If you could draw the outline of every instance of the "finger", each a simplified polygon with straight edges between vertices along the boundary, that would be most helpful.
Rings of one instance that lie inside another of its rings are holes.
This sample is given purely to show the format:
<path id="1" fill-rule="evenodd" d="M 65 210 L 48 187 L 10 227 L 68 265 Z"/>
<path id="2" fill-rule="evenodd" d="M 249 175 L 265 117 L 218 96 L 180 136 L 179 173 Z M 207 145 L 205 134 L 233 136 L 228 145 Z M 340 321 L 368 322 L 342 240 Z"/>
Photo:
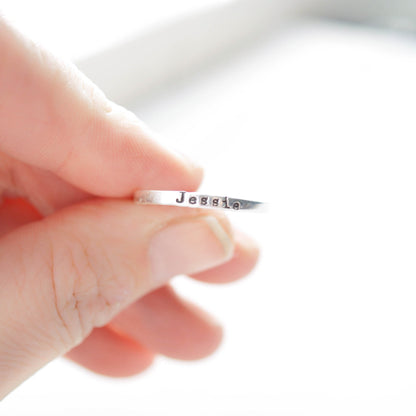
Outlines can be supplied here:
<path id="1" fill-rule="evenodd" d="M 165 286 L 152 292 L 134 303 L 114 318 L 109 325 L 112 329 L 116 329 L 145 344 L 149 349 L 173 358 L 188 360 L 202 358 L 212 353 L 219 346 L 222 336 L 222 330 L 218 323 L 206 313 L 193 304 L 182 299 L 176 294 L 170 286 Z M 238 230 L 235 234 L 235 248 L 233 258 L 224 264 L 192 276 L 204 282 L 217 283 L 224 283 L 236 280 L 249 273 L 253 268 L 258 258 L 258 247 L 250 237 Z M 77 348 L 83 351 L 83 344 Z M 86 367 L 96 371 L 87 364 Z"/>
<path id="2" fill-rule="evenodd" d="M 8 155 L 0 151 L 0 200 L 7 198 L 19 198 L 24 199 L 32 205 L 36 211 L 44 216 L 48 215 L 60 208 L 92 197 L 91 195 L 72 185 L 57 176 L 50 171 L 32 166 Z"/>
<path id="3" fill-rule="evenodd" d="M 90 194 L 72 185 L 49 171 L 29 165 L 14 159 L 11 169 L 13 173 L 13 183 L 7 187 L 5 193 L 11 195 L 18 195 L 27 200 L 43 216 L 49 215 L 55 211 L 67 206 L 92 197 Z"/>
<path id="4" fill-rule="evenodd" d="M 259 255 L 259 248 L 252 238 L 239 230 L 235 230 L 234 234 L 235 242 L 235 248 L 232 258 L 227 262 L 216 267 L 197 273 L 190 275 L 195 279 L 206 282 L 213 283 L 228 283 L 237 280 L 250 273 L 257 263 Z"/>
<path id="5" fill-rule="evenodd" d="M 259 252 L 258 247 L 251 237 L 236 229 L 234 233 L 235 246 L 232 258 L 227 262 L 221 265 L 190 276 L 201 281 L 212 283 L 227 283 L 237 280 L 250 273 L 257 263 Z M 41 217 L 37 211 L 23 199 L 15 198 L 13 199 L 5 199 L 0 207 L 0 236 L 24 224 L 40 219 Z"/>
<path id="6" fill-rule="evenodd" d="M 8 105 L 0 105 L 0 150 L 24 162 L 53 172 L 65 180 L 87 192 L 102 196 L 121 197 L 131 194 L 135 189 L 178 189 L 195 190 L 201 179 L 201 170 L 184 158 L 157 143 L 153 134 L 132 113 L 109 101 L 100 90 L 73 65 L 55 57 L 20 34 L 0 18 L 0 101 Z"/>
<path id="7" fill-rule="evenodd" d="M 210 211 L 169 207 L 140 206 L 124 200 L 108 200 L 98 199 L 71 206 L 35 223 L 28 224 L 4 236 L 0 242 L 0 396 L 5 394 L 45 363 L 77 345 L 96 327 L 105 325 L 119 312 L 136 299 L 165 284 L 172 275 L 195 273 L 225 262 L 232 256 L 233 242 L 230 228 L 226 218 L 218 213 Z"/>
<path id="8" fill-rule="evenodd" d="M 28 202 L 21 198 L 5 198 L 0 205 L 0 237 L 6 234 L 14 229 L 18 227 L 36 220 L 40 220 L 41 216 Z"/>
<path id="9" fill-rule="evenodd" d="M 138 341 L 152 351 L 177 359 L 190 360 L 202 358 L 212 353 L 220 344 L 222 337 L 222 330 L 219 324 L 206 313 L 193 304 L 181 298 L 168 285 L 154 291 L 135 302 L 115 317 L 108 326 L 117 330 Z"/>
<path id="10" fill-rule="evenodd" d="M 139 343 L 117 333 L 106 327 L 94 329 L 88 337 L 78 346 L 74 348 L 66 354 L 66 357 L 79 364 L 97 373 L 114 377 L 124 377 L 133 375 L 142 372 L 153 363 L 154 354 Z"/>

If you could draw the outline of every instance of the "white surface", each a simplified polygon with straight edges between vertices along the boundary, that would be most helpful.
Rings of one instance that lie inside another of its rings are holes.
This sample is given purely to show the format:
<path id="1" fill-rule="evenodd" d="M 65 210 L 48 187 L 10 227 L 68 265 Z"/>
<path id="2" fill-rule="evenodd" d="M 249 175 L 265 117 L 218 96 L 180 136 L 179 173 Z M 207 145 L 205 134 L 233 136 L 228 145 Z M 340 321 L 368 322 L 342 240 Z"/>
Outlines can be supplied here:
<path id="1" fill-rule="evenodd" d="M 138 106 L 140 115 L 173 141 L 197 156 L 207 167 L 206 190 L 220 189 L 249 197 L 268 198 L 276 207 L 267 217 L 233 217 L 235 222 L 250 230 L 263 245 L 263 260 L 252 278 L 232 288 L 233 292 L 220 303 L 216 295 L 212 302 L 232 332 L 217 362 L 226 354 L 229 364 L 222 369 L 229 369 L 236 360 L 241 361 L 241 371 L 236 366 L 232 392 L 242 395 L 241 402 L 233 404 L 236 415 L 249 408 L 268 409 L 269 414 L 370 414 L 409 415 L 415 413 L 416 368 L 415 347 L 416 290 L 415 243 L 416 237 L 415 159 L 416 155 L 414 113 L 416 54 L 415 44 L 407 40 L 363 29 L 322 25 L 307 27 L 273 39 L 238 60 L 167 93 L 149 106 Z M 232 403 L 232 394 L 226 383 L 217 380 L 215 384 L 223 393 L 223 403 Z"/>
<path id="2" fill-rule="evenodd" d="M 3 415 L 101 414 L 188 415 L 410 415 L 415 413 L 416 368 L 415 299 L 416 200 L 415 196 L 416 158 L 414 112 L 416 53 L 414 43 L 363 29 L 317 24 L 277 35 L 255 48 L 170 89 L 150 102 L 137 104 L 137 112 L 173 144 L 198 157 L 207 167 L 204 191 L 225 192 L 246 198 L 265 199 L 275 204 L 268 215 L 233 215 L 234 222 L 253 234 L 263 247 L 263 259 L 250 278 L 232 285 L 215 287 L 179 279 L 176 286 L 212 311 L 226 324 L 226 338 L 222 349 L 210 359 L 193 364 L 162 360 L 145 375 L 123 381 L 100 378 L 62 361 L 53 362 L 6 399 L 2 405 Z"/>
<path id="3" fill-rule="evenodd" d="M 166 86 L 188 77 L 198 71 L 216 63 L 225 56 L 247 46 L 266 33 L 287 23 L 295 15 L 311 3 L 316 3 L 316 0 L 294 0 L 288 1 L 260 0 L 231 0 L 221 2 L 213 0 L 211 7 L 202 7 L 197 11 L 174 18 L 149 30 L 139 32 L 129 40 L 120 45 L 115 45 L 89 57 L 77 61 L 78 67 L 101 87 L 106 95 L 114 101 L 129 105 L 138 97 L 145 97 L 153 94 L 157 90 L 164 90 Z"/>

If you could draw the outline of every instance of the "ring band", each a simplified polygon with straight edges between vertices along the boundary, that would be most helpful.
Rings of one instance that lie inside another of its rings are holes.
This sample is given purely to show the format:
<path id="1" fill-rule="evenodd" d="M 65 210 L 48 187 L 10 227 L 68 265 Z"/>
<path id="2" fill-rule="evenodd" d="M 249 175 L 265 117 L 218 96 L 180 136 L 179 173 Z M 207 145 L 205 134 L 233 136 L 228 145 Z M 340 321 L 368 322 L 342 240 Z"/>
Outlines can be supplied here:
<path id="1" fill-rule="evenodd" d="M 249 210 L 261 211 L 264 210 L 266 204 L 261 202 L 234 198 L 226 196 L 215 196 L 182 191 L 159 191 L 148 190 L 144 191 L 136 191 L 134 194 L 134 201 L 139 204 L 178 206 L 194 208 L 201 208 L 218 209 L 234 211 Z"/>

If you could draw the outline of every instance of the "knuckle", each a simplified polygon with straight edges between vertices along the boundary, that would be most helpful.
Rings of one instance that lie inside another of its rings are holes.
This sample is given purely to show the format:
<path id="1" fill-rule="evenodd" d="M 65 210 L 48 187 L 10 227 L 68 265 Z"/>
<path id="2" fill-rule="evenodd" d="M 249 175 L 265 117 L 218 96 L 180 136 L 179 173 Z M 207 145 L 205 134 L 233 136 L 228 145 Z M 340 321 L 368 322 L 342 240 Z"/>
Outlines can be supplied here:
<path id="1" fill-rule="evenodd" d="M 60 332 L 66 345 L 73 346 L 78 344 L 90 333 L 93 328 L 106 324 L 117 312 L 128 296 L 129 291 L 127 283 L 117 276 L 110 258 L 103 247 L 96 246 L 86 239 L 81 238 L 70 235 L 66 242 L 60 242 L 59 246 L 50 241 L 49 259 L 51 288 L 53 293 L 55 312 Z"/>

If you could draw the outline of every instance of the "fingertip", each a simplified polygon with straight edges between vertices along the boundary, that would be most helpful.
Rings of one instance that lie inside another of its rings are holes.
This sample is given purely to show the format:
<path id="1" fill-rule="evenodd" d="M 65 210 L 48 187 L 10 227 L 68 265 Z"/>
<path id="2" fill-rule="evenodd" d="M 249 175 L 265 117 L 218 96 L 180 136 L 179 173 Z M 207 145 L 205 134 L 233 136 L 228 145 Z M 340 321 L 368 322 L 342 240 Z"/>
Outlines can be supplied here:
<path id="1" fill-rule="evenodd" d="M 187 171 L 189 177 L 194 178 L 189 189 L 182 189 L 189 192 L 194 191 L 198 189 L 203 179 L 204 175 L 204 170 L 200 164 L 197 161 L 186 154 L 180 151 L 176 151 L 176 153 L 181 160 Z"/>
<path id="2" fill-rule="evenodd" d="M 203 169 L 198 163 L 188 156 L 168 145 L 166 140 L 162 140 L 159 134 L 151 128 L 133 112 L 111 101 L 106 100 L 111 109 L 101 113 L 101 120 L 98 124 L 98 130 L 104 130 L 107 140 L 101 143 L 101 151 L 105 154 L 104 161 L 110 161 L 114 166 L 110 181 L 106 181 L 104 189 L 100 192 L 108 192 L 110 197 L 125 196 L 139 189 L 170 190 L 178 190 L 195 191 L 199 186 L 203 178 Z M 121 181 L 119 173 L 125 173 Z M 97 186 L 97 180 L 91 186 Z"/>
<path id="3" fill-rule="evenodd" d="M 59 174 L 89 192 L 98 196 L 117 197 L 127 197 L 138 189 L 195 191 L 199 186 L 203 178 L 203 170 L 196 162 L 167 146 L 158 139 L 158 135 L 154 132 L 131 112 L 125 109 L 120 109 L 114 112 L 103 113 L 95 118 L 85 135 L 98 138 L 90 142 L 91 153 L 77 154 L 67 160 L 64 169 L 60 169 Z M 111 103 L 111 105 L 120 108 L 117 104 Z M 92 159 L 91 154 L 96 155 Z M 85 142 L 89 141 L 88 137 Z"/>
<path id="4" fill-rule="evenodd" d="M 204 342 L 200 341 L 198 350 L 194 349 L 191 353 L 187 352 L 181 356 L 179 355 L 173 358 L 178 358 L 184 360 L 198 360 L 203 359 L 215 353 L 222 343 L 224 336 L 224 330 L 222 325 L 208 313 L 189 301 L 187 301 L 189 310 L 194 312 L 195 316 L 199 316 L 199 320 L 205 323 L 206 327 L 205 332 L 206 336 Z"/>
<path id="5" fill-rule="evenodd" d="M 188 192 L 193 192 L 197 190 L 200 186 L 202 182 L 204 175 L 204 171 L 202 167 L 195 163 L 189 158 L 185 158 L 184 160 L 186 172 L 186 177 L 189 178 L 189 183 L 186 184 L 186 188 L 181 189 Z M 172 190 L 179 189 L 177 188 Z"/>
<path id="6" fill-rule="evenodd" d="M 126 333 L 130 337 L 137 340 L 151 350 L 171 358 L 188 361 L 202 359 L 212 354 L 219 346 L 223 338 L 223 328 L 212 316 L 191 302 L 181 298 L 170 286 L 163 286 L 140 299 L 115 317 L 110 324 L 110 328 Z"/>
<path id="7" fill-rule="evenodd" d="M 260 256 L 260 249 L 258 244 L 253 237 L 247 234 L 240 230 L 236 230 L 236 239 L 241 247 L 241 255 L 245 257 L 245 260 L 248 273 L 254 268 L 257 263 Z"/>
<path id="8" fill-rule="evenodd" d="M 66 358 L 98 374 L 117 378 L 132 376 L 142 372 L 152 365 L 154 358 L 154 354 L 137 342 L 130 339 L 106 327 L 95 328 L 89 336 L 78 346 L 74 348 L 66 354 Z"/>

